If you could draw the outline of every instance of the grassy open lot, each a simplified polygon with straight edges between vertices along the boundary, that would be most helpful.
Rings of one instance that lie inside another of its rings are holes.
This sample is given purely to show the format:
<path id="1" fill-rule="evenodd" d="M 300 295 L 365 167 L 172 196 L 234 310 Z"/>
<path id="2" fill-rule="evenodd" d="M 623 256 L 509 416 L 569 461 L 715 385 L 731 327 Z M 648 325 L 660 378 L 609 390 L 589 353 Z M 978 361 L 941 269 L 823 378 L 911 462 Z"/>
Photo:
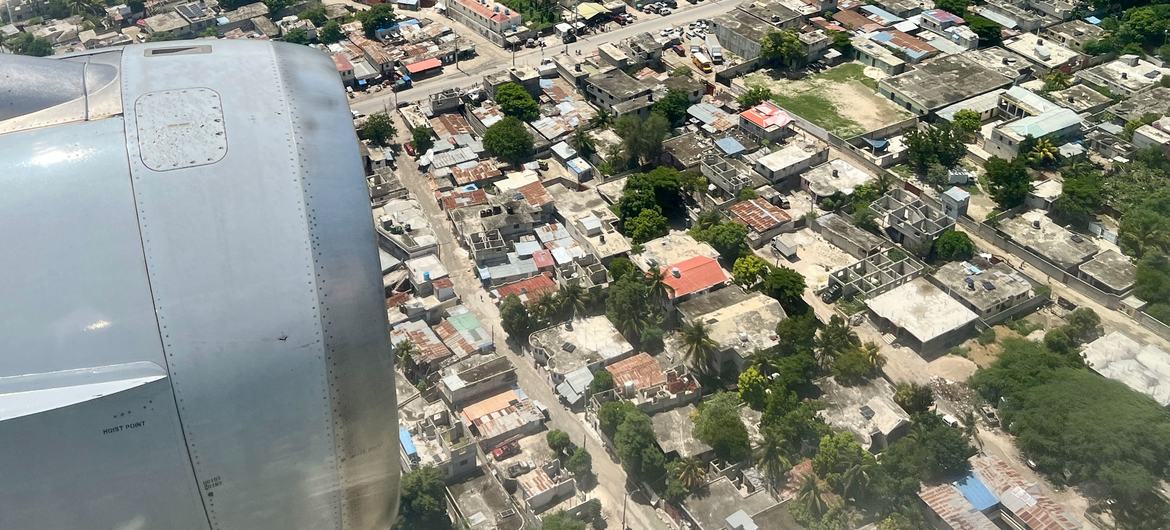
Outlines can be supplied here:
<path id="1" fill-rule="evenodd" d="M 777 104 L 823 128 L 843 138 L 848 138 L 901 121 L 911 115 L 884 97 L 876 93 L 877 81 L 864 74 L 865 67 L 859 63 L 847 63 L 798 80 L 786 79 L 780 71 L 762 70 L 746 77 L 744 82 L 748 87 L 762 85 L 770 89 Z"/>

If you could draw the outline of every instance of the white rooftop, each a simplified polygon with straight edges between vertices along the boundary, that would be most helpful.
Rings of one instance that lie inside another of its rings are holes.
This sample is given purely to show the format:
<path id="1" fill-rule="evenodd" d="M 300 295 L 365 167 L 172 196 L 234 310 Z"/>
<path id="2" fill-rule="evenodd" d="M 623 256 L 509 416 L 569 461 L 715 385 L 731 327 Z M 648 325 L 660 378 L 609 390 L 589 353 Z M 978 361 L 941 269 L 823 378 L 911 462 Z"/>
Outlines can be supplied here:
<path id="1" fill-rule="evenodd" d="M 1115 331 L 1093 341 L 1082 352 L 1088 367 L 1105 377 L 1118 381 L 1137 391 L 1148 395 L 1163 406 L 1170 406 L 1170 354 L 1154 345 L 1140 344 L 1121 332 Z"/>
<path id="2" fill-rule="evenodd" d="M 923 343 L 966 325 L 978 317 L 975 313 L 923 278 L 918 278 L 867 301 L 867 306 L 876 314 L 909 333 Z"/>

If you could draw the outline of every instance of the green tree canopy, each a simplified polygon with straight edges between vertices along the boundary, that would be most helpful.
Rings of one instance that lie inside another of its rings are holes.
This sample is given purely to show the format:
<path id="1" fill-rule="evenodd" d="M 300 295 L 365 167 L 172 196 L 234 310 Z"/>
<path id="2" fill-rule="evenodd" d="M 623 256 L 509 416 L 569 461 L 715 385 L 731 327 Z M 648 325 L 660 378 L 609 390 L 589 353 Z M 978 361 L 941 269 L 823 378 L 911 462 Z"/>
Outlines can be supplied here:
<path id="1" fill-rule="evenodd" d="M 373 114 L 369 115 L 359 131 L 359 136 L 375 145 L 382 146 L 386 146 L 392 143 L 397 132 L 396 128 L 392 119 L 387 113 L 383 112 Z"/>
<path id="2" fill-rule="evenodd" d="M 434 143 L 433 136 L 433 130 L 428 127 L 417 127 L 412 130 L 412 139 L 416 152 L 423 153 L 432 148 Z"/>
<path id="3" fill-rule="evenodd" d="M 298 18 L 311 21 L 315 26 L 320 27 L 327 23 L 326 12 L 324 7 L 318 5 L 304 10 L 298 14 Z"/>
<path id="4" fill-rule="evenodd" d="M 721 221 L 709 227 L 696 226 L 689 232 L 695 239 L 709 243 L 725 260 L 732 262 L 750 251 L 746 241 L 747 229 L 744 225 L 730 221 Z"/>
<path id="5" fill-rule="evenodd" d="M 745 288 L 751 288 L 760 282 L 768 275 L 770 268 L 768 263 L 754 254 L 747 254 L 735 260 L 732 269 L 733 280 L 738 285 Z"/>
<path id="6" fill-rule="evenodd" d="M 1030 178 L 1025 167 L 1020 158 L 1010 161 L 995 157 L 991 157 L 985 164 L 985 168 L 990 187 L 991 196 L 1002 209 L 1009 209 L 1023 204 L 1030 190 Z"/>
<path id="7" fill-rule="evenodd" d="M 807 312 L 808 307 L 802 296 L 806 288 L 805 277 L 793 269 L 781 266 L 772 266 L 760 287 L 761 292 L 779 301 L 786 313 L 790 316 Z"/>
<path id="8" fill-rule="evenodd" d="M 772 67 L 783 67 L 794 69 L 804 64 L 807 59 L 807 47 L 800 39 L 798 34 L 792 30 L 783 30 L 779 31 L 770 31 L 762 37 L 760 57 Z"/>
<path id="9" fill-rule="evenodd" d="M 1149 253 L 1158 253 L 1170 255 L 1170 189 L 1163 188 L 1149 196 L 1125 213 L 1121 220 L 1119 231 L 1119 245 L 1126 254 L 1139 258 Z"/>
<path id="10" fill-rule="evenodd" d="M 766 404 L 769 381 L 759 370 L 756 366 L 750 366 L 739 374 L 737 387 L 739 396 L 741 400 L 755 410 L 763 410 Z"/>
<path id="11" fill-rule="evenodd" d="M 980 47 L 996 46 L 1002 43 L 1002 26 L 987 18 L 979 15 L 968 14 L 964 17 L 968 24 L 968 27 L 978 35 Z"/>
<path id="12" fill-rule="evenodd" d="M 719 393 L 700 405 L 694 428 L 694 437 L 712 447 L 717 457 L 729 463 L 744 461 L 750 454 L 750 445 L 746 428 L 739 413 L 739 397 L 733 393 Z"/>
<path id="13" fill-rule="evenodd" d="M 1062 224 L 1069 224 L 1083 229 L 1087 227 L 1093 216 L 1103 206 L 1103 195 L 1104 191 L 1101 172 L 1089 164 L 1075 164 L 1070 167 L 1066 167 L 1063 172 L 1063 187 L 1061 195 L 1054 203 L 1051 210 L 1052 217 Z"/>
<path id="14" fill-rule="evenodd" d="M 518 165 L 532 155 L 534 139 L 521 120 L 508 115 L 496 123 L 487 128 L 483 136 L 483 145 L 488 152 L 511 164 Z"/>
<path id="15" fill-rule="evenodd" d="M 894 397 L 895 402 L 908 413 L 913 414 L 921 414 L 929 412 L 930 408 L 934 403 L 933 393 L 929 386 L 910 383 L 901 383 L 897 385 Z"/>
<path id="16" fill-rule="evenodd" d="M 615 388 L 612 374 L 607 370 L 601 370 L 594 374 L 594 378 L 590 385 L 589 390 L 591 394 L 595 394 Z"/>
<path id="17" fill-rule="evenodd" d="M 587 476 L 592 474 L 592 458 L 590 453 L 584 448 L 578 447 L 570 455 L 565 465 L 566 468 L 577 477 Z"/>
<path id="18" fill-rule="evenodd" d="M 643 209 L 634 217 L 626 220 L 623 225 L 624 229 L 628 233 L 635 244 L 640 244 L 667 235 L 669 231 L 668 219 L 661 213 L 657 207 Z"/>
<path id="19" fill-rule="evenodd" d="M 569 514 L 563 511 L 559 511 L 544 517 L 541 522 L 541 528 L 544 530 L 587 530 L 587 524 L 583 521 L 576 519 Z"/>
<path id="20" fill-rule="evenodd" d="M 979 112 L 969 109 L 961 109 L 954 114 L 953 121 L 953 125 L 954 129 L 962 134 L 965 140 L 970 140 L 975 133 L 978 132 L 982 124 L 982 118 Z"/>
<path id="21" fill-rule="evenodd" d="M 343 39 L 345 35 L 342 30 L 340 24 L 337 20 L 329 20 L 322 26 L 318 33 L 318 39 L 321 43 L 328 44 L 336 43 Z"/>
<path id="22" fill-rule="evenodd" d="M 966 154 L 966 147 L 963 142 L 965 133 L 945 123 L 934 125 L 929 125 L 922 128 L 912 130 L 905 135 L 908 161 L 919 175 L 924 175 L 930 164 L 936 163 L 947 169 L 955 167 Z"/>
<path id="23" fill-rule="evenodd" d="M 529 122 L 539 118 L 539 106 L 535 99 L 519 84 L 512 82 L 501 84 L 496 90 L 495 100 L 500 106 L 502 112 L 508 116 L 512 116 L 524 121 Z"/>
<path id="24" fill-rule="evenodd" d="M 358 12 L 354 17 L 362 23 L 363 30 L 367 38 L 375 38 L 376 30 L 388 27 L 396 21 L 396 16 L 392 4 L 385 3 L 373 4 L 368 10 Z"/>
<path id="25" fill-rule="evenodd" d="M 396 528 L 402 530 L 418 528 L 439 529 L 452 528 L 447 516 L 445 490 L 445 485 L 438 470 L 430 465 L 404 473 L 401 480 L 401 493 L 399 519 Z"/>
<path id="26" fill-rule="evenodd" d="M 5 46 L 17 54 L 40 57 L 49 56 L 53 54 L 52 46 L 51 42 L 44 38 L 34 37 L 31 33 L 25 32 L 21 32 L 4 42 Z"/>
<path id="27" fill-rule="evenodd" d="M 934 244 L 934 257 L 938 260 L 949 262 L 967 260 L 973 257 L 976 249 L 974 244 L 968 235 L 964 232 L 953 230 L 949 230 L 941 234 Z"/>
<path id="28" fill-rule="evenodd" d="M 550 448 L 551 449 L 558 454 L 561 454 L 572 445 L 569 435 L 563 431 L 555 429 L 552 429 L 546 433 L 546 441 Z"/>
<path id="29" fill-rule="evenodd" d="M 500 308 L 501 326 L 508 335 L 514 339 L 525 340 L 530 333 L 535 330 L 536 320 L 532 317 L 527 308 L 516 295 L 508 295 L 502 302 Z"/>
<path id="30" fill-rule="evenodd" d="M 685 122 L 687 114 L 687 110 L 691 104 L 686 91 L 675 89 L 670 89 L 665 96 L 654 103 L 652 107 L 652 112 L 662 115 L 673 126 L 680 126 Z"/>
<path id="31" fill-rule="evenodd" d="M 670 122 L 659 113 L 651 113 L 649 117 L 644 119 L 632 115 L 624 116 L 618 119 L 614 125 L 615 132 L 623 141 L 624 158 L 630 163 L 646 164 L 658 159 L 662 149 L 662 143 L 670 129 Z"/>
<path id="32" fill-rule="evenodd" d="M 770 101 L 773 95 L 770 89 L 764 85 L 753 85 L 749 89 L 739 96 L 738 101 L 741 106 L 745 108 L 754 106 L 766 101 Z"/>
<path id="33" fill-rule="evenodd" d="M 624 468 L 633 479 L 638 481 L 657 482 L 665 476 L 665 457 L 658 447 L 651 420 L 646 413 L 635 407 L 627 413 L 621 424 L 617 428 L 614 438 L 614 446 Z"/>

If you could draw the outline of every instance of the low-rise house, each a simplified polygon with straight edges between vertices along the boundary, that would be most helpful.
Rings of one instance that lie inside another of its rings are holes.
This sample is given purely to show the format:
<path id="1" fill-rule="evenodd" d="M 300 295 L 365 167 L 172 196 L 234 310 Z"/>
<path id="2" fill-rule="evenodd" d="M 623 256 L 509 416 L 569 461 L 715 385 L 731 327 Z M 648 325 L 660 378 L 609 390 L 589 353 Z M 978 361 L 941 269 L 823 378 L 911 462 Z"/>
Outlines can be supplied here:
<path id="1" fill-rule="evenodd" d="M 1042 29 L 1040 35 L 1067 48 L 1083 52 L 1085 43 L 1091 41 L 1100 39 L 1104 35 L 1105 30 L 1096 25 L 1087 22 L 1083 20 L 1075 19 Z"/>
<path id="2" fill-rule="evenodd" d="M 766 22 L 746 11 L 739 9 L 734 9 L 711 19 L 711 30 L 717 37 L 724 49 L 749 62 L 756 59 L 760 56 L 762 38 L 770 31 L 775 29 L 770 23 Z"/>
<path id="3" fill-rule="evenodd" d="M 558 183 L 547 188 L 556 205 L 556 213 L 572 237 L 600 260 L 605 261 L 630 251 L 631 247 L 629 241 L 614 227 L 618 219 L 614 212 L 608 208 L 607 203 L 596 189 L 589 189 L 582 191 L 574 191 Z"/>
<path id="4" fill-rule="evenodd" d="M 732 220 L 748 227 L 748 242 L 754 248 L 759 248 L 781 233 L 792 230 L 794 223 L 790 215 L 782 209 L 763 198 L 757 198 L 741 201 L 731 206 L 728 210 L 728 215 Z"/>
<path id="5" fill-rule="evenodd" d="M 1032 181 L 1030 185 L 1030 190 L 1025 200 L 1025 206 L 1030 209 L 1037 210 L 1050 211 L 1058 198 L 1063 194 L 1063 185 L 1061 181 L 1054 179 L 1044 179 L 1046 180 Z"/>
<path id="6" fill-rule="evenodd" d="M 708 461 L 713 455 L 713 448 L 694 437 L 694 418 L 698 414 L 695 404 L 687 404 L 683 406 L 662 411 L 651 415 L 652 427 L 660 449 L 670 458 L 695 458 Z"/>
<path id="7" fill-rule="evenodd" d="M 925 115 L 955 103 L 1011 84 L 1012 80 L 995 70 L 987 67 L 965 53 L 938 57 L 924 62 L 916 69 L 879 81 L 879 92 L 905 108 L 919 115 Z"/>
<path id="8" fill-rule="evenodd" d="M 698 167 L 704 158 L 714 151 L 714 143 L 708 138 L 697 133 L 691 132 L 668 138 L 662 145 L 662 153 L 663 163 L 674 167 L 680 170 L 688 170 Z"/>
<path id="9" fill-rule="evenodd" d="M 721 267 L 716 259 L 704 256 L 695 256 L 690 258 L 669 264 L 664 270 L 664 276 L 663 283 L 669 287 L 668 298 L 668 304 L 672 305 L 680 303 L 698 295 L 721 288 L 731 282 L 731 276 Z"/>
<path id="10" fill-rule="evenodd" d="M 639 107 L 631 113 L 641 116 L 648 115 L 652 96 L 652 87 L 628 75 L 621 70 L 617 68 L 589 76 L 584 80 L 584 90 L 587 96 L 601 108 L 615 116 L 631 114 L 621 110 L 631 110 L 630 105 L 621 106 L 633 102 L 646 103 L 645 108 Z"/>
<path id="11" fill-rule="evenodd" d="M 522 390 L 511 389 L 466 406 L 459 413 L 461 420 L 470 433 L 478 438 L 481 449 L 488 451 L 509 440 L 540 431 L 546 418 L 534 401 L 530 400 Z"/>
<path id="12" fill-rule="evenodd" d="M 448 311 L 448 316 L 434 326 L 433 330 L 443 343 L 460 359 L 473 355 L 488 353 L 495 350 L 492 331 L 484 328 L 479 319 L 466 306 L 458 305 Z"/>
<path id="13" fill-rule="evenodd" d="M 1170 68 L 1160 67 L 1135 55 L 1122 55 L 1118 59 L 1076 72 L 1075 77 L 1086 83 L 1107 89 L 1115 95 L 1128 97 L 1144 89 L 1155 86 L 1163 76 L 1170 72 Z"/>
<path id="14" fill-rule="evenodd" d="M 762 477 L 749 470 L 732 474 L 721 474 L 706 486 L 706 495 L 691 495 L 683 502 L 682 509 L 688 519 L 693 522 L 697 530 L 722 530 L 730 528 L 734 530 L 750 530 L 757 525 L 752 521 L 749 526 L 743 526 L 736 522 L 743 519 L 737 514 L 751 515 L 763 513 L 777 505 L 777 500 L 768 490 Z"/>
<path id="15" fill-rule="evenodd" d="M 633 355 L 635 350 L 607 318 L 603 316 L 594 316 L 532 332 L 529 338 L 535 360 L 547 366 L 551 383 L 563 400 L 571 406 L 584 405 L 583 399 L 585 392 L 593 378 L 592 374 L 605 366 Z"/>
<path id="16" fill-rule="evenodd" d="M 541 274 L 540 265 L 535 258 L 523 258 L 516 252 L 508 252 L 503 262 L 477 267 L 477 274 L 485 286 L 498 286 L 530 278 Z"/>
<path id="17" fill-rule="evenodd" d="M 572 496 L 576 490 L 576 483 L 575 478 L 561 467 L 559 461 L 554 459 L 542 464 L 532 471 L 517 477 L 520 493 L 524 506 L 533 513 L 540 513 L 560 500 Z"/>
<path id="18" fill-rule="evenodd" d="M 889 245 L 880 237 L 859 228 L 836 213 L 819 216 L 812 222 L 812 228 L 830 243 L 859 259 L 862 259 L 878 252 Z"/>
<path id="19" fill-rule="evenodd" d="M 483 473 L 448 486 L 452 498 L 460 520 L 465 521 L 469 530 L 521 530 L 525 527 L 527 519 L 517 513 L 517 505 L 496 476 L 491 473 Z"/>
<path id="20" fill-rule="evenodd" d="M 874 316 L 879 328 L 895 334 L 898 340 L 925 356 L 933 356 L 962 341 L 971 331 L 978 317 L 975 313 L 923 278 L 918 278 L 866 301 L 866 305 Z"/>
<path id="21" fill-rule="evenodd" d="M 1093 341 L 1083 349 L 1082 354 L 1087 367 L 1105 377 L 1121 382 L 1136 391 L 1149 396 L 1164 407 L 1170 407 L 1170 354 L 1154 345 L 1140 343 L 1119 331 L 1115 331 Z"/>
<path id="22" fill-rule="evenodd" d="M 924 256 L 940 235 L 955 226 L 955 219 L 946 215 L 939 204 L 930 199 L 915 195 L 903 189 L 893 189 L 871 204 L 871 209 L 878 218 L 878 224 L 891 239 Z"/>
<path id="23" fill-rule="evenodd" d="M 970 459 L 972 470 L 971 478 L 977 479 L 996 500 L 995 504 L 985 509 L 983 513 L 990 513 L 1009 527 L 1030 530 L 1080 530 L 1084 526 L 1061 505 L 1044 494 L 1039 485 L 1027 481 L 1009 464 L 993 456 L 977 455 Z"/>
<path id="24" fill-rule="evenodd" d="M 509 359 L 498 354 L 492 353 L 483 355 L 473 355 L 443 369 L 444 374 L 439 381 L 438 388 L 448 406 L 456 409 L 483 396 L 496 393 L 515 384 L 516 380 L 515 367 Z"/>
<path id="25" fill-rule="evenodd" d="M 418 320 L 404 322 L 394 326 L 390 334 L 392 344 L 396 346 L 404 342 L 414 344 L 411 352 L 403 361 L 404 372 L 414 381 L 420 380 L 437 371 L 443 363 L 454 356 L 450 349 L 446 346 L 424 321 Z"/>
<path id="26" fill-rule="evenodd" d="M 795 176 L 814 166 L 827 162 L 829 149 L 826 144 L 809 135 L 801 134 L 790 139 L 781 147 L 768 154 L 756 159 L 753 169 L 771 183 L 783 187 L 791 187 L 796 183 Z"/>
<path id="27" fill-rule="evenodd" d="M 540 274 L 530 278 L 497 286 L 492 291 L 494 297 L 501 301 L 510 296 L 516 296 L 526 305 L 536 304 L 543 297 L 557 292 L 558 284 L 546 274 Z"/>
<path id="28" fill-rule="evenodd" d="M 1043 27 L 1056 23 L 1058 19 L 1030 9 L 1025 5 L 1018 4 L 1013 0 L 996 0 L 979 6 L 972 6 L 971 11 L 991 20 L 997 24 L 1005 28 L 1022 32 L 1033 32 Z"/>
<path id="29" fill-rule="evenodd" d="M 1081 264 L 1078 268 L 1078 276 L 1104 292 L 1120 296 L 1124 295 L 1132 289 L 1136 281 L 1136 266 L 1131 259 L 1115 250 L 1109 249 L 1096 254 L 1092 259 Z"/>
<path id="30" fill-rule="evenodd" d="M 901 57 L 905 57 L 913 64 L 938 54 L 938 50 L 925 41 L 902 31 L 894 30 L 877 31 L 869 35 L 870 39 L 892 50 Z"/>
<path id="31" fill-rule="evenodd" d="M 1037 75 L 1042 75 L 1054 70 L 1070 73 L 1082 67 L 1086 57 L 1077 52 L 1049 39 L 1030 33 L 1025 33 L 1004 41 L 1004 47 L 1026 58 L 1036 66 Z"/>
<path id="32" fill-rule="evenodd" d="M 1036 296 L 1035 287 L 1027 277 L 1004 262 L 992 264 L 984 261 L 946 263 L 935 271 L 932 278 L 937 285 L 974 312 L 989 325 L 994 324 L 990 318 L 1019 305 Z"/>
<path id="33" fill-rule="evenodd" d="M 997 228 L 1014 242 L 1043 258 L 1061 269 L 1072 272 L 1076 271 L 1078 266 L 1088 260 L 1100 250 L 1094 242 L 1055 223 L 1041 212 L 1029 212 L 1001 221 Z"/>
<path id="34" fill-rule="evenodd" d="M 769 142 L 777 142 L 792 133 L 790 126 L 792 119 L 788 113 L 770 101 L 764 101 L 740 113 L 739 118 L 740 127 L 749 134 L 760 140 L 765 140 Z"/>
<path id="35" fill-rule="evenodd" d="M 718 195 L 722 198 L 731 199 L 738 198 L 740 191 L 746 188 L 751 189 L 767 184 L 763 177 L 756 173 L 748 166 L 736 159 L 717 155 L 709 155 L 704 157 L 699 170 L 716 189 L 708 189 L 708 195 Z M 719 193 L 715 193 L 717 189 Z"/>
<path id="36" fill-rule="evenodd" d="M 1156 148 L 1166 154 L 1170 154 L 1170 117 L 1162 117 L 1153 123 L 1144 125 L 1136 129 L 1133 134 L 1132 143 L 1137 149 Z"/>
<path id="37" fill-rule="evenodd" d="M 477 471 L 477 453 L 474 442 L 467 434 L 463 425 L 453 421 L 445 405 L 441 404 L 430 404 L 425 408 L 426 412 L 424 419 L 409 426 L 399 426 L 400 444 L 411 469 L 418 469 L 422 467 L 435 467 L 444 481 L 454 482 Z"/>
<path id="38" fill-rule="evenodd" d="M 486 38 L 497 45 L 503 47 L 508 44 L 507 37 L 513 34 L 521 28 L 522 22 L 522 15 L 501 4 L 486 0 L 453 0 L 447 4 L 447 14 L 453 19 Z"/>
<path id="39" fill-rule="evenodd" d="M 908 282 L 920 276 L 923 272 L 924 266 L 919 262 L 909 257 L 878 252 L 867 256 L 856 262 L 831 272 L 828 278 L 828 284 L 840 286 L 841 296 L 846 299 L 857 297 L 864 299 L 871 298 Z"/>
<path id="40" fill-rule="evenodd" d="M 816 201 L 838 195 L 851 196 L 855 189 L 876 179 L 873 175 L 857 167 L 845 160 L 835 158 L 824 164 L 811 169 L 801 176 L 801 188 L 810 193 Z"/>
<path id="41" fill-rule="evenodd" d="M 712 362 L 721 370 L 731 368 L 742 370 L 750 356 L 757 350 L 766 350 L 779 344 L 779 338 L 775 332 L 776 325 L 787 317 L 783 309 L 776 300 L 758 292 L 747 292 L 737 286 L 730 286 L 678 304 L 679 316 L 686 322 L 702 322 L 706 325 L 710 338 L 718 345 L 719 351 Z"/>
<path id="42" fill-rule="evenodd" d="M 595 411 L 601 403 L 614 399 L 622 399 L 630 402 L 648 414 L 652 414 L 698 401 L 702 390 L 696 378 L 679 367 L 664 370 L 658 360 L 645 352 L 612 364 L 606 368 L 613 378 L 615 388 L 605 393 L 594 396 L 592 405 Z"/>
<path id="43" fill-rule="evenodd" d="M 418 257 L 405 260 L 405 265 L 409 274 L 409 278 L 417 293 L 421 296 L 436 294 L 437 287 L 434 282 L 448 277 L 448 271 L 435 254 L 427 254 Z"/>
<path id="44" fill-rule="evenodd" d="M 857 60 L 863 64 L 880 69 L 884 73 L 889 76 L 901 74 L 906 71 L 906 62 L 890 49 L 864 36 L 857 36 L 852 38 L 851 42 L 857 55 Z"/>
<path id="45" fill-rule="evenodd" d="M 438 240 L 430 226 L 428 219 L 415 199 L 391 199 L 383 205 L 373 209 L 373 214 L 382 247 L 387 249 L 391 254 L 401 259 L 408 259 L 438 252 Z"/>
<path id="46" fill-rule="evenodd" d="M 876 3 L 887 11 L 899 17 L 908 18 L 923 12 L 923 3 L 917 0 L 880 0 Z"/>
<path id="47" fill-rule="evenodd" d="M 818 415 L 829 425 L 834 428 L 849 431 L 867 451 L 877 454 L 906 434 L 911 426 L 910 416 L 894 400 L 894 387 L 883 378 L 875 378 L 862 385 L 845 386 L 830 377 L 817 382 L 824 393 L 822 398 L 828 407 L 818 411 Z"/>

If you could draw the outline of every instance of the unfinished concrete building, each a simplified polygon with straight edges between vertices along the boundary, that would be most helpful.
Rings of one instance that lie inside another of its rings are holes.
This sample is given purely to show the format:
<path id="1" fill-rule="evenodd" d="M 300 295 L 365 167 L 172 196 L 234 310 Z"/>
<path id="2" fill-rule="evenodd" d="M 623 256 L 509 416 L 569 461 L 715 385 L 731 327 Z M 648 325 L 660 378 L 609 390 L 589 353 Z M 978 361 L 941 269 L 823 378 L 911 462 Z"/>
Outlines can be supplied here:
<path id="1" fill-rule="evenodd" d="M 880 226 L 891 239 L 907 248 L 920 252 L 924 249 L 928 250 L 942 233 L 954 227 L 955 220 L 947 216 L 939 204 L 901 189 L 894 189 L 872 203 L 871 208 L 878 217 Z"/>
<path id="2" fill-rule="evenodd" d="M 830 285 L 836 284 L 841 286 L 843 298 L 849 298 L 859 296 L 866 298 L 874 297 L 914 279 L 923 273 L 924 266 L 915 260 L 906 256 L 890 257 L 889 253 L 876 253 L 852 264 L 832 272 L 828 280 Z"/>

